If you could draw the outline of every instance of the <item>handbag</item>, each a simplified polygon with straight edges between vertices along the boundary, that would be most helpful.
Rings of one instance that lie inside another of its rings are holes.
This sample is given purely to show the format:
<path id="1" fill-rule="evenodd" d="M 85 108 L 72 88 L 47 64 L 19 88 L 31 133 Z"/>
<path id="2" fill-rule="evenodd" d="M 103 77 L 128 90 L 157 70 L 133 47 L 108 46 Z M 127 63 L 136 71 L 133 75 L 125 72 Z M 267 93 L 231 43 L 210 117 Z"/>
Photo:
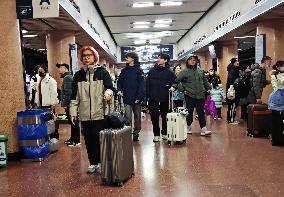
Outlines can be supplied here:
<path id="1" fill-rule="evenodd" d="M 113 129 L 122 128 L 126 122 L 126 118 L 124 117 L 122 112 L 121 109 L 121 99 L 118 98 L 118 106 L 120 107 L 116 107 L 115 111 L 114 112 L 110 112 L 110 103 L 108 103 L 109 112 L 105 117 L 107 123 L 106 128 L 111 128 Z"/>
<path id="2" fill-rule="evenodd" d="M 230 86 L 227 93 L 227 99 L 231 100 L 235 99 L 235 90 L 233 85 L 230 85 Z"/>

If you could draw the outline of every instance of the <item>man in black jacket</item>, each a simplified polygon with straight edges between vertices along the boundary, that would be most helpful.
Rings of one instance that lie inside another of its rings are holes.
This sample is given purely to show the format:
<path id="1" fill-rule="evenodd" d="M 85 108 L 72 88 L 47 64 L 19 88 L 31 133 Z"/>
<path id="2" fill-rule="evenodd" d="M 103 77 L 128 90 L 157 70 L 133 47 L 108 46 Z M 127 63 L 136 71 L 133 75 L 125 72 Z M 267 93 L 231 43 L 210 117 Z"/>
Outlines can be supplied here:
<path id="1" fill-rule="evenodd" d="M 69 71 L 69 65 L 67 64 L 56 64 L 57 67 L 61 76 L 63 79 L 61 90 L 61 105 L 65 110 L 68 121 L 71 127 L 71 135 L 70 139 L 64 142 L 66 145 L 71 146 L 79 146 L 80 144 L 80 131 L 79 122 L 77 119 L 74 123 L 74 125 L 71 121 L 71 118 L 69 112 L 69 107 L 72 91 L 72 85 L 73 77 Z"/>
<path id="2" fill-rule="evenodd" d="M 163 53 L 161 53 L 158 58 L 157 63 L 149 72 L 146 82 L 146 94 L 149 104 L 149 109 L 153 126 L 154 137 L 153 142 L 160 142 L 160 138 L 159 115 L 161 114 L 162 122 L 162 127 L 161 134 L 162 132 L 162 137 L 165 141 L 167 138 L 167 125 L 166 116 L 169 109 L 169 91 L 172 85 L 175 81 L 176 77 L 173 71 L 169 67 L 170 55 Z"/>
<path id="3" fill-rule="evenodd" d="M 123 96 L 123 101 L 125 105 L 125 117 L 127 120 L 127 125 L 131 126 L 132 120 L 132 110 L 134 114 L 133 141 L 139 141 L 139 133 L 141 129 L 141 101 L 143 101 L 145 95 L 144 90 L 144 80 L 143 71 L 140 67 L 138 55 L 134 52 L 126 53 L 126 66 L 121 72 L 117 81 L 118 95 Z"/>

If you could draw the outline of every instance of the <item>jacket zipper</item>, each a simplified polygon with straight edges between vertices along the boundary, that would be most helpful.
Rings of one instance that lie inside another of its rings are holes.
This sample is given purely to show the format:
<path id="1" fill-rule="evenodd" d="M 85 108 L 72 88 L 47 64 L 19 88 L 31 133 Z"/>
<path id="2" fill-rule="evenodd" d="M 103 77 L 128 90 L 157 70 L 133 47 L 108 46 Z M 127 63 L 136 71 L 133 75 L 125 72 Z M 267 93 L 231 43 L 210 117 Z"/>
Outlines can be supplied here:
<path id="1" fill-rule="evenodd" d="M 90 72 L 89 70 L 89 91 L 90 105 L 90 120 L 92 120 L 91 115 L 91 80 L 90 76 L 91 78 Z"/>

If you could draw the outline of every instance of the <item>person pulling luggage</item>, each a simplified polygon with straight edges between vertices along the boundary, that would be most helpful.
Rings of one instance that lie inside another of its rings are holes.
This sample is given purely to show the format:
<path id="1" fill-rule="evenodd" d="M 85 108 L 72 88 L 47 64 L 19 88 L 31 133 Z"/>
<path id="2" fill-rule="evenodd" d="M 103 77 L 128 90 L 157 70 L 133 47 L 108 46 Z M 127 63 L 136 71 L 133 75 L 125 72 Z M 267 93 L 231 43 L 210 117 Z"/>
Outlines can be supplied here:
<path id="1" fill-rule="evenodd" d="M 106 127 L 106 122 L 104 118 L 105 112 L 104 106 L 105 106 L 104 102 L 109 102 L 113 95 L 113 86 L 111 78 L 109 72 L 105 69 L 103 65 L 98 65 L 99 59 L 99 54 L 93 47 L 89 46 L 84 46 L 80 51 L 80 58 L 83 64 L 84 64 L 84 68 L 76 72 L 73 78 L 72 87 L 72 92 L 70 104 L 70 110 L 71 120 L 74 124 L 77 119 L 77 114 L 79 111 L 79 117 L 81 122 L 82 128 L 82 134 L 83 134 L 90 164 L 87 171 L 89 173 L 93 173 L 96 171 L 100 172 L 100 144 L 99 135 L 100 131 Z"/>

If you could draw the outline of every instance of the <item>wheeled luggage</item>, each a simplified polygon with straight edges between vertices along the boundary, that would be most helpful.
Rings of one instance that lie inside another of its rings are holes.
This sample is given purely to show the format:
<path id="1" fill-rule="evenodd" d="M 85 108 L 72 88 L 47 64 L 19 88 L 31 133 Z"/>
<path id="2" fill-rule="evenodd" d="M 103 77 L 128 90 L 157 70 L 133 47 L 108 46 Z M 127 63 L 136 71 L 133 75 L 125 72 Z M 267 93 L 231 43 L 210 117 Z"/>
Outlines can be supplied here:
<path id="1" fill-rule="evenodd" d="M 188 113 L 186 109 L 184 108 L 173 109 L 173 102 L 172 102 L 170 94 L 169 93 L 169 98 L 171 109 L 172 112 L 168 113 L 167 114 L 167 139 L 169 144 L 172 142 L 186 142 L 187 136 L 187 127 L 186 116 Z"/>
<path id="2" fill-rule="evenodd" d="M 272 113 L 272 111 L 268 109 L 268 106 L 264 104 L 250 104 L 247 109 L 248 111 L 247 130 L 247 134 L 248 136 L 259 137 L 268 137 L 271 131 Z"/>
<path id="3" fill-rule="evenodd" d="M 117 184 L 118 186 L 122 186 L 123 182 L 127 180 L 134 175 L 134 168 L 133 151 L 132 134 L 130 126 L 125 126 L 118 129 L 105 129 L 100 132 L 100 146 L 101 168 L 101 179 L 103 184 Z"/>
<path id="4" fill-rule="evenodd" d="M 272 113 L 272 123 L 271 138 L 272 144 L 273 146 L 284 145 L 284 111 L 277 111 L 273 110 Z"/>

